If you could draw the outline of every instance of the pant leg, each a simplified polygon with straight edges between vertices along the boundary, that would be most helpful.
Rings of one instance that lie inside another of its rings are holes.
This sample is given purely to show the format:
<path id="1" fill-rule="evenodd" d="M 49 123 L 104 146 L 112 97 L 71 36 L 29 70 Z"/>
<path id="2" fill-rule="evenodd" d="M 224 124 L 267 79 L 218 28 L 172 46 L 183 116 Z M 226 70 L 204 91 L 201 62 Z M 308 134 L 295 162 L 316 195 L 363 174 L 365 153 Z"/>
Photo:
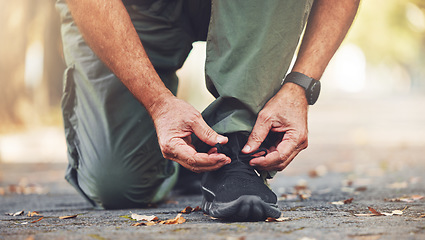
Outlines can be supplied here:
<path id="1" fill-rule="evenodd" d="M 270 0 L 266 1 L 242 0 L 225 1 L 221 0 L 212 0 L 212 13 L 207 42 L 206 79 L 208 89 L 217 99 L 206 108 L 203 115 L 208 124 L 219 133 L 229 133 L 239 131 L 251 132 L 258 113 L 269 99 L 280 89 L 282 81 L 289 67 L 312 4 L 312 0 Z"/>
<path id="2" fill-rule="evenodd" d="M 140 207 L 152 202 L 161 200 L 174 184 L 177 175 L 175 163 L 163 158 L 159 148 L 152 120 L 144 108 L 107 67 L 103 64 L 86 44 L 74 22 L 64 1 L 59 0 L 56 5 L 61 15 L 63 44 L 65 60 L 68 67 L 65 73 L 64 91 L 62 105 L 68 151 L 69 166 L 65 177 L 85 198 L 95 206 L 101 208 L 115 208 Z M 190 50 L 193 36 L 184 29 L 185 23 L 178 14 L 182 12 L 182 4 L 177 1 L 170 5 L 164 5 L 168 1 L 145 1 L 146 4 L 126 6 L 148 54 L 158 73 L 165 84 L 172 92 L 176 94 L 178 80 L 174 70 L 180 68 Z"/>

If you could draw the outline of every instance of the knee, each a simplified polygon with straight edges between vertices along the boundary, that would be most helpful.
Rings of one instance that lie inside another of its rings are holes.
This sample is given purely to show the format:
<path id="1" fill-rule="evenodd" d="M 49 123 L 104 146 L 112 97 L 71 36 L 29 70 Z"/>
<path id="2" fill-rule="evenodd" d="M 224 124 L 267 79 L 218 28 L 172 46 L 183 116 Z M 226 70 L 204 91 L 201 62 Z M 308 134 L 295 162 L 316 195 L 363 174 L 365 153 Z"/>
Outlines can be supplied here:
<path id="1" fill-rule="evenodd" d="M 105 209 L 114 209 L 135 208 L 146 207 L 152 200 L 160 183 L 150 183 L 145 185 L 140 179 L 140 177 L 133 177 L 129 173 L 114 171 L 115 172 L 106 173 L 101 175 L 96 178 L 95 183 L 96 194 L 95 198 L 97 203 Z"/>
<path id="2" fill-rule="evenodd" d="M 116 209 L 144 207 L 152 202 L 161 184 L 168 176 L 164 172 L 164 164 L 154 153 L 148 152 L 150 154 L 129 154 L 122 151 L 116 152 L 106 150 L 92 157 L 90 162 L 86 157 L 85 164 L 80 165 L 81 180 L 80 185 L 86 185 L 82 188 L 88 197 L 101 207 L 107 209 Z"/>

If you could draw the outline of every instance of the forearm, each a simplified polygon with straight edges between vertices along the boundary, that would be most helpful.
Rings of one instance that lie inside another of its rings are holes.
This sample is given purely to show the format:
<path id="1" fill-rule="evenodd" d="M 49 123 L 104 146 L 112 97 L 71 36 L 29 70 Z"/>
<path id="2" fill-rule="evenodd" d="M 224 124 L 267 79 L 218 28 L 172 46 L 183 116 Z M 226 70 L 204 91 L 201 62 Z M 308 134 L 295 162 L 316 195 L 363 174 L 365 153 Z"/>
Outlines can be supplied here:
<path id="1" fill-rule="evenodd" d="M 120 0 L 67 0 L 72 15 L 79 29 L 87 43 L 96 54 L 146 108 L 151 115 L 154 115 L 155 105 L 163 99 L 172 96 L 172 93 L 165 87 L 148 58 L 136 31 L 124 6 Z"/>
<path id="2" fill-rule="evenodd" d="M 299 72 L 318 80 L 320 79 L 328 63 L 340 45 L 348 31 L 353 21 L 357 11 L 360 0 L 315 0 L 312 8 L 302 43 L 294 66 L 292 71 Z"/>

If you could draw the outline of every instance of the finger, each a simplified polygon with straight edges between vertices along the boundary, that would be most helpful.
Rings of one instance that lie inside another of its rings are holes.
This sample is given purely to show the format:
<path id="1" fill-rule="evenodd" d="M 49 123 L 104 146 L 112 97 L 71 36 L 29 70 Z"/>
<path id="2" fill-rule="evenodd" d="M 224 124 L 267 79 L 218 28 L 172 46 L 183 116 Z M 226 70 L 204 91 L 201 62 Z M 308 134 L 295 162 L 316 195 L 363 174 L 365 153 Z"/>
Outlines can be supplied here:
<path id="1" fill-rule="evenodd" d="M 293 160 L 298 154 L 301 151 L 296 151 L 292 153 L 290 157 L 288 157 L 286 161 L 285 161 L 281 164 L 275 166 L 269 167 L 275 171 L 281 171 L 285 169 Z"/>
<path id="2" fill-rule="evenodd" d="M 216 147 L 214 147 L 210 149 L 207 153 L 209 154 L 218 153 L 218 151 Z"/>
<path id="3" fill-rule="evenodd" d="M 176 144 L 175 148 L 165 153 L 166 158 L 176 161 L 185 163 L 188 165 L 195 167 L 212 166 L 216 164 L 221 161 L 230 163 L 230 158 L 223 154 L 215 153 L 210 154 L 206 153 L 199 153 L 193 148 L 188 145 L 184 144 Z"/>
<path id="4" fill-rule="evenodd" d="M 249 137 L 247 142 L 244 147 L 243 146 L 242 152 L 246 154 L 250 153 L 258 149 L 267 136 L 271 128 L 272 127 L 268 124 L 257 120 Z"/>
<path id="5" fill-rule="evenodd" d="M 181 164 L 185 167 L 193 171 L 202 168 L 210 169 L 214 168 L 218 168 L 225 164 L 230 163 L 230 158 L 223 154 L 214 153 L 212 154 L 203 153 L 199 153 L 192 147 L 187 144 L 181 139 L 176 139 L 170 144 L 174 147 L 166 147 L 163 151 L 164 157 L 172 160 L 177 162 Z"/>
<path id="6" fill-rule="evenodd" d="M 223 154 L 214 154 L 210 155 L 203 153 L 198 154 L 200 155 L 196 154 L 194 157 L 194 161 L 184 161 L 179 162 L 181 165 L 190 170 L 198 173 L 208 171 L 212 171 L 216 170 L 220 168 L 226 164 L 230 163 L 230 159 L 226 160 L 223 160 Z"/>
<path id="7" fill-rule="evenodd" d="M 281 171 L 285 169 L 292 161 L 297 155 L 300 152 L 293 152 L 287 159 L 286 161 L 282 162 L 278 161 L 276 165 L 271 165 L 266 167 L 256 166 L 256 169 L 260 170 L 273 171 Z"/>
<path id="8" fill-rule="evenodd" d="M 211 166 L 206 166 L 196 167 L 185 164 L 180 163 L 182 166 L 193 172 L 200 173 L 204 172 L 208 172 L 217 170 L 225 165 L 225 163 L 224 162 L 220 162 L 215 165 Z"/>
<path id="9" fill-rule="evenodd" d="M 213 146 L 218 143 L 222 144 L 226 144 L 228 141 L 227 137 L 220 135 L 207 125 L 203 119 L 201 119 L 197 121 L 191 127 L 193 131 L 194 134 L 202 141 L 207 144 L 211 146 Z"/>
<path id="10" fill-rule="evenodd" d="M 276 151 L 271 152 L 265 156 L 259 158 L 255 158 L 250 161 L 250 165 L 260 168 L 267 169 L 274 166 L 279 165 L 285 162 L 292 154 L 297 148 L 297 144 L 292 141 L 288 140 L 282 142 L 277 146 Z"/>

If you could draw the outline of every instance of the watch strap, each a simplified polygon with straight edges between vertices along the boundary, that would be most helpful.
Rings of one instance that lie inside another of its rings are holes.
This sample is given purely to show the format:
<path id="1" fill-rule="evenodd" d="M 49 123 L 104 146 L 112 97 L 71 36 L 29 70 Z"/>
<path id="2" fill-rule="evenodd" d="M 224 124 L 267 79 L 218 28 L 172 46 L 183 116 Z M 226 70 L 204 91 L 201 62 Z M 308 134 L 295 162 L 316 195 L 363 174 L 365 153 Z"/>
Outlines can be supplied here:
<path id="1" fill-rule="evenodd" d="M 309 105 L 313 105 L 317 100 L 320 92 L 320 82 L 318 81 L 313 78 L 309 77 L 304 74 L 297 72 L 290 72 L 285 78 L 282 83 L 282 85 L 289 82 L 294 83 L 304 88 L 307 101 Z"/>
<path id="2" fill-rule="evenodd" d="M 314 79 L 307 76 L 301 73 L 297 72 L 290 72 L 285 78 L 282 85 L 288 82 L 291 82 L 296 84 L 302 87 L 306 90 L 308 89 L 311 83 Z"/>

